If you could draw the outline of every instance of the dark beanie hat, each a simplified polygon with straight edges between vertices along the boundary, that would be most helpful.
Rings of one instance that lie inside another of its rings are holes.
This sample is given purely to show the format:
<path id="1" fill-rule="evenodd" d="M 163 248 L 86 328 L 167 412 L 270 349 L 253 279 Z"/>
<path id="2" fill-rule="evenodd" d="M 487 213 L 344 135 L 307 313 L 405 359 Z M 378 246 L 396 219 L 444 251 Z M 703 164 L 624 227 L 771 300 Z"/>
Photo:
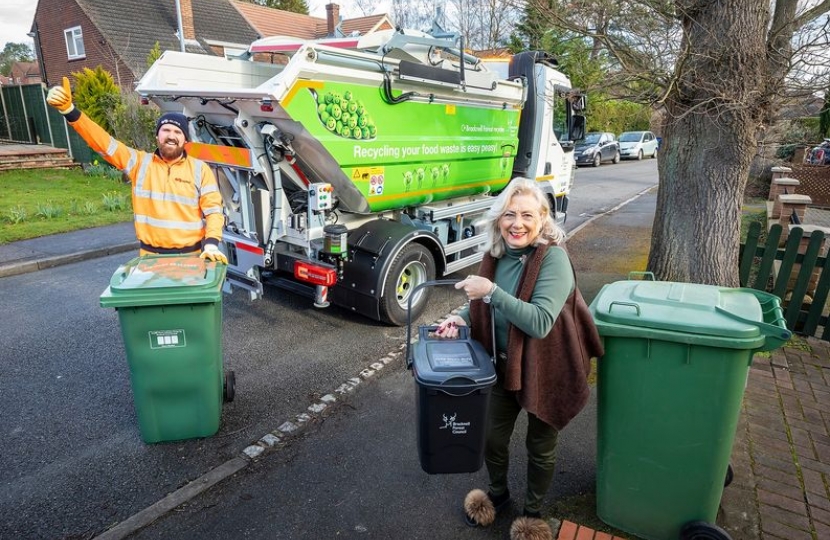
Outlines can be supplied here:
<path id="1" fill-rule="evenodd" d="M 158 120 L 156 126 L 156 135 L 157 135 L 162 126 L 166 124 L 170 124 L 179 128 L 184 134 L 186 141 L 189 141 L 189 129 L 187 117 L 183 114 L 174 112 L 169 112 L 162 115 Z"/>

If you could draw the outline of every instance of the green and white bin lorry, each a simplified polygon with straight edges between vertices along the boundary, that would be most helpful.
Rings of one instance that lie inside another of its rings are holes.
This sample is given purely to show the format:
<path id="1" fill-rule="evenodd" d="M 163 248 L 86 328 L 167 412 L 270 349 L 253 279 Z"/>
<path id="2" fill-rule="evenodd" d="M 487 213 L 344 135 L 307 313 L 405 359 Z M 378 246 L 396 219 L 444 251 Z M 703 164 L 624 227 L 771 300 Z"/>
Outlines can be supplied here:
<path id="1" fill-rule="evenodd" d="M 373 319 L 396 325 L 406 324 L 408 297 L 417 285 L 479 262 L 484 235 L 479 224 L 492 199 L 515 175 L 533 178 L 543 185 L 561 220 L 566 215 L 568 196 L 575 172 L 572 144 L 584 134 L 584 97 L 572 89 L 568 78 L 556 69 L 556 61 L 542 52 L 527 52 L 494 61 L 463 54 L 459 39 L 393 29 L 358 37 L 310 41 L 279 37 L 258 40 L 239 58 L 226 58 L 169 51 L 162 54 L 136 86 L 144 102 L 154 101 L 163 111 L 181 111 L 191 119 L 189 153 L 215 167 L 226 208 L 224 247 L 230 260 L 226 288 L 242 287 L 255 299 L 262 294 L 264 281 L 309 294 L 320 308 L 333 303 Z M 428 300 L 429 289 L 421 289 L 412 300 L 412 317 L 419 315 Z"/>

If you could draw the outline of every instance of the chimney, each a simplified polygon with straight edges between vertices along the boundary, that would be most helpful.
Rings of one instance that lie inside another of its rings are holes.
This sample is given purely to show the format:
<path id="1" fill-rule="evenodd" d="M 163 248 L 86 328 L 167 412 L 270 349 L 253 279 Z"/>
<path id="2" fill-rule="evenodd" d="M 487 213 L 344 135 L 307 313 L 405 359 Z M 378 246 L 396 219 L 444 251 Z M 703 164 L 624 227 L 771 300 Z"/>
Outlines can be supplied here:
<path id="1" fill-rule="evenodd" d="M 180 0 L 182 24 L 183 35 L 186 40 L 195 40 L 196 38 L 193 13 L 192 4 L 192 0 Z"/>
<path id="2" fill-rule="evenodd" d="M 335 29 L 338 25 L 340 21 L 339 8 L 338 4 L 331 3 L 326 5 L 327 19 L 327 35 L 332 38 L 335 34 Z"/>

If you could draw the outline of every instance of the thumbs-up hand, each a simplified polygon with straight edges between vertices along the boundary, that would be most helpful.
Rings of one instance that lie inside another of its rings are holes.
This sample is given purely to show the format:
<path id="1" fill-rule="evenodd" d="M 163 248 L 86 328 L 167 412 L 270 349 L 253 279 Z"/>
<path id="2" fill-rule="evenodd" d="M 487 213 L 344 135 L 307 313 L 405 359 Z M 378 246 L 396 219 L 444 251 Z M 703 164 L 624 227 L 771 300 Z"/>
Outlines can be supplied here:
<path id="1" fill-rule="evenodd" d="M 62 85 L 53 87 L 48 91 L 47 98 L 47 103 L 51 106 L 57 109 L 60 113 L 65 115 L 72 111 L 74 107 L 72 100 L 72 95 L 68 77 L 64 76 L 62 80 Z"/>

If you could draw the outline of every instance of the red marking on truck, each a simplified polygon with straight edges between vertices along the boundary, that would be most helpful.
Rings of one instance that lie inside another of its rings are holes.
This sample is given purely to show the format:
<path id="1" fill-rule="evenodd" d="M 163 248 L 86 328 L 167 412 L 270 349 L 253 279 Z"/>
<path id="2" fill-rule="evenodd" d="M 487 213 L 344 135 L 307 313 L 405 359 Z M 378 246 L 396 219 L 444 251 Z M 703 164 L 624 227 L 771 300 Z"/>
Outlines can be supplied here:
<path id="1" fill-rule="evenodd" d="M 290 52 L 298 50 L 307 43 L 302 41 L 285 43 L 253 45 L 249 48 L 249 52 L 256 53 L 283 52 Z M 356 48 L 358 44 L 358 40 L 354 39 L 349 39 L 345 40 L 341 40 L 319 41 L 314 44 L 330 47 L 352 49 Z"/>
<path id="2" fill-rule="evenodd" d="M 337 280 L 337 275 L 334 269 L 318 266 L 308 262 L 296 261 L 294 265 L 294 278 L 317 285 L 328 286 L 333 286 Z"/>
<path id="3" fill-rule="evenodd" d="M 242 243 L 235 243 L 236 248 L 245 251 L 258 255 L 263 255 L 264 251 L 260 246 L 254 246 Z"/>
<path id="4" fill-rule="evenodd" d="M 250 150 L 243 148 L 195 142 L 188 142 L 185 146 L 186 152 L 191 156 L 204 161 L 216 164 L 252 169 L 252 163 Z"/>
<path id="5" fill-rule="evenodd" d="M 306 186 L 310 185 L 310 181 L 307 177 L 299 167 L 296 162 L 295 162 L 291 164 L 292 169 L 296 172 L 302 181 Z"/>

